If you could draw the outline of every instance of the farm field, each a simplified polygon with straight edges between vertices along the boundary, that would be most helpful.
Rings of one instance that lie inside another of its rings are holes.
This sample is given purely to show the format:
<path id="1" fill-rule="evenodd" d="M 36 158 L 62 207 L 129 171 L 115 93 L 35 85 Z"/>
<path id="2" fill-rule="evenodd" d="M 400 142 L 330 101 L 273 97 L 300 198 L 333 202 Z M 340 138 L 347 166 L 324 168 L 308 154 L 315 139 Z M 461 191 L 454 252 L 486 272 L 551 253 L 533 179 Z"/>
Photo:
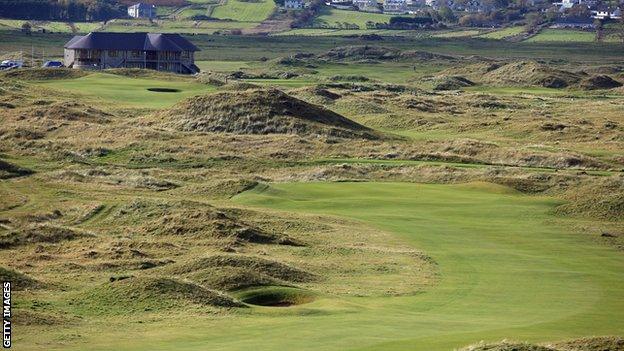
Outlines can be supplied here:
<path id="1" fill-rule="evenodd" d="M 228 0 L 222 5 L 216 6 L 212 13 L 212 17 L 220 19 L 234 20 L 240 22 L 249 22 L 258 23 L 269 17 L 275 8 L 275 3 L 271 0 L 266 0 L 255 2 L 250 2 L 235 0 Z"/>
<path id="2" fill-rule="evenodd" d="M 358 37 L 306 35 L 304 28 L 293 35 L 189 35 L 185 37 L 202 49 L 196 56 L 200 74 L 187 76 L 137 69 L 90 70 L 26 68 L 0 72 L 0 278 L 13 281 L 14 345 L 15 350 L 310 350 L 613 351 L 624 343 L 624 206 L 624 72 L 621 66 L 624 48 L 615 43 L 575 42 L 512 42 L 481 38 L 425 35 L 383 36 L 381 41 Z M 33 33 L 29 36 L 0 30 L 0 52 L 23 56 L 36 44 L 36 55 L 59 56 L 71 33 Z M 489 32 L 497 36 L 515 35 L 515 29 Z"/>
<path id="3" fill-rule="evenodd" d="M 529 42 L 549 42 L 553 41 L 566 42 L 591 42 L 595 41 L 596 36 L 594 32 L 586 31 L 571 30 L 559 29 L 545 29 L 541 31 L 536 35 L 526 40 Z M 616 41 L 615 38 L 608 36 L 604 40 L 608 42 L 611 41 Z"/>
<path id="4" fill-rule="evenodd" d="M 390 19 L 391 15 L 355 11 L 341 10 L 328 7 L 323 7 L 323 8 L 319 16 L 315 18 L 313 25 L 318 26 L 323 26 L 334 27 L 338 24 L 343 24 L 345 23 L 357 25 L 361 29 L 366 29 L 366 22 L 370 21 L 374 22 L 385 23 Z"/>

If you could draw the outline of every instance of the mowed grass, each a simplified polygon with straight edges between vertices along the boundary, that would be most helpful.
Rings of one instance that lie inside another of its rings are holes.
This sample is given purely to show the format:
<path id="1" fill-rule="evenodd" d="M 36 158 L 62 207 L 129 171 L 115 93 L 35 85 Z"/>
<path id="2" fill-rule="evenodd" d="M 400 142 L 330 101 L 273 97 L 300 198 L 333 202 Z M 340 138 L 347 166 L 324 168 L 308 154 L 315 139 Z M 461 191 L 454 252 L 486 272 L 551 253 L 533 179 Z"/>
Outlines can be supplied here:
<path id="1" fill-rule="evenodd" d="M 79 349 L 87 344 L 90 350 L 149 350 L 160 349 L 193 350 L 285 350 L 448 350 L 482 340 L 493 341 L 506 338 L 536 342 L 591 335 L 620 334 L 624 327 L 624 256 L 612 248 L 600 245 L 568 226 L 572 220 L 555 217 L 549 213 L 557 203 L 552 199 L 522 195 L 500 186 L 481 183 L 461 185 L 438 185 L 383 183 L 286 183 L 256 188 L 233 198 L 239 204 L 281 211 L 346 217 L 395 235 L 409 245 L 424 251 L 435 261 L 439 270 L 439 283 L 424 293 L 410 296 L 364 297 L 339 298 L 328 296 L 313 303 L 292 308 L 254 308 L 255 313 L 240 313 L 227 318 L 175 316 L 154 321 L 148 326 L 123 320 L 109 321 L 110 325 L 85 327 L 98 329 L 98 334 L 76 329 L 82 337 L 64 349 Z M 50 329 L 44 333 L 61 333 Z M 63 335 L 74 335 L 65 330 Z"/>
<path id="2" fill-rule="evenodd" d="M 534 36 L 526 40 L 526 42 L 549 42 L 553 41 L 564 42 L 591 42 L 595 41 L 595 32 L 564 29 L 544 29 Z"/>
<path id="3" fill-rule="evenodd" d="M 525 28 L 521 26 L 514 26 L 516 27 L 511 27 L 498 30 L 489 32 L 478 36 L 481 38 L 492 39 L 501 39 L 512 36 L 517 35 L 521 33 L 525 30 Z"/>
<path id="4" fill-rule="evenodd" d="M 345 23 L 358 25 L 361 29 L 365 29 L 367 20 L 377 23 L 387 23 L 392 16 L 390 15 L 375 13 L 361 12 L 357 11 L 341 10 L 336 9 L 325 6 L 321 10 L 319 16 L 314 19 L 314 26 L 321 26 L 336 27 L 340 23 Z"/>
<path id="5" fill-rule="evenodd" d="M 87 76 L 75 79 L 47 81 L 37 83 L 44 86 L 56 89 L 60 92 L 65 91 L 82 95 L 87 99 L 100 101 L 106 104 L 111 104 L 118 106 L 145 108 L 162 108 L 170 106 L 184 98 L 213 91 L 214 87 L 181 79 L 168 79 L 134 78 L 104 73 L 94 73 Z M 169 92 L 165 93 L 148 91 L 147 88 L 165 88 L 178 89 L 180 92 Z"/>
<path id="6" fill-rule="evenodd" d="M 276 7 L 274 2 L 271 0 L 264 0 L 256 2 L 248 2 L 236 0 L 227 0 L 224 4 L 215 7 L 212 13 L 212 17 L 219 19 L 225 19 L 243 22 L 262 22 L 270 16 Z"/>

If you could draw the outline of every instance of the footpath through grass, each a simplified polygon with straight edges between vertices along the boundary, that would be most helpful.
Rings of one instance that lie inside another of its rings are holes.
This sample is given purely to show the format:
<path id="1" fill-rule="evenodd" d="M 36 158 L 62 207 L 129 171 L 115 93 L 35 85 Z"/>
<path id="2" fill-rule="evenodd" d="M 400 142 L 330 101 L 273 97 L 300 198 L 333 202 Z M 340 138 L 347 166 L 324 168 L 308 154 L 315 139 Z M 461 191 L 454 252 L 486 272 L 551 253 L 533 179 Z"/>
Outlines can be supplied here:
<path id="1" fill-rule="evenodd" d="M 221 318 L 176 316 L 146 325 L 123 322 L 125 326 L 105 327 L 79 342 L 93 350 L 152 350 L 156 349 L 211 350 L 448 350 L 481 340 L 492 341 L 508 338 L 535 342 L 593 335 L 618 334 L 624 329 L 624 255 L 614 249 L 594 243 L 588 235 L 568 229 L 571 220 L 554 217 L 549 213 L 557 203 L 551 199 L 521 195 L 504 187 L 489 184 L 435 185 L 391 183 L 288 183 L 255 188 L 234 198 L 237 203 L 286 211 L 341 216 L 390 232 L 431 256 L 438 266 L 440 282 L 427 292 L 411 296 L 356 297 L 346 298 L 328 297 L 309 304 L 288 308 L 255 308 L 253 313 L 242 313 Z"/>

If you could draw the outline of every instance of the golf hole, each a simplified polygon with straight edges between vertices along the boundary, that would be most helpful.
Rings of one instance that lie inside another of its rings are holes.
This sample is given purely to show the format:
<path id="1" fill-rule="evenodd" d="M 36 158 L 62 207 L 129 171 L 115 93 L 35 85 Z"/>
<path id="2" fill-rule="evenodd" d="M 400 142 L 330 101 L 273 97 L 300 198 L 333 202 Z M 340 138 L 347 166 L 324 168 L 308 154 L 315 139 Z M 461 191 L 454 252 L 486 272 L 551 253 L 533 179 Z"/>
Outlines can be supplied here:
<path id="1" fill-rule="evenodd" d="M 157 88 L 147 88 L 148 91 L 164 93 L 174 93 L 181 92 L 181 90 L 172 88 L 161 88 L 155 87 Z"/>

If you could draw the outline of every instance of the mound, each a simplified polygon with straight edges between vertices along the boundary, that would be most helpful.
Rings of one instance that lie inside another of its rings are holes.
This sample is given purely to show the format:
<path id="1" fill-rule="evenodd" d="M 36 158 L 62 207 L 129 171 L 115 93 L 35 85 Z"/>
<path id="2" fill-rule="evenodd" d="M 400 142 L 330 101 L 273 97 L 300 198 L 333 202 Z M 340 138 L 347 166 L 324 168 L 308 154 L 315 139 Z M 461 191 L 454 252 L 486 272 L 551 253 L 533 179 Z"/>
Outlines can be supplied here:
<path id="1" fill-rule="evenodd" d="M 35 288 L 40 285 L 37 281 L 20 272 L 2 267 L 0 267 L 0 281 L 6 282 L 7 281 L 12 282 L 12 289 L 17 291 L 31 288 Z"/>
<path id="2" fill-rule="evenodd" d="M 160 114 L 165 120 L 166 125 L 182 131 L 217 132 L 223 132 L 241 134 L 283 134 L 324 135 L 344 137 L 362 137 L 372 139 L 377 138 L 373 131 L 330 110 L 305 102 L 274 89 L 259 89 L 246 91 L 224 92 L 191 98 L 178 104 L 171 109 Z"/>
<path id="3" fill-rule="evenodd" d="M 182 305 L 194 304 L 203 306 L 226 307 L 243 307 L 244 305 L 228 296 L 195 284 L 174 279 L 157 277 L 130 277 L 104 284 L 88 291 L 79 303 L 88 306 L 91 310 L 97 312 L 100 308 L 104 312 L 117 312 L 128 313 L 139 310 L 158 310 L 176 308 Z"/>
<path id="4" fill-rule="evenodd" d="M 590 338 L 584 338 L 556 343 L 547 345 L 561 351 L 624 351 L 624 338 L 618 337 L 594 337 Z"/>
<path id="5" fill-rule="evenodd" d="M 66 68 L 59 69 L 57 68 L 53 69 L 43 68 L 31 68 L 29 69 L 25 69 L 11 70 L 0 73 L 0 77 L 30 81 L 71 79 L 79 78 L 90 74 L 84 71 Z"/>
<path id="6" fill-rule="evenodd" d="M 609 89 L 615 88 L 623 86 L 623 84 L 613 79 L 609 76 L 605 75 L 597 75 L 581 80 L 578 86 L 581 89 L 586 90 Z"/>
<path id="7" fill-rule="evenodd" d="M 26 111 L 21 111 L 20 116 L 27 116 L 38 119 L 42 118 L 71 121 L 79 121 L 99 123 L 106 123 L 112 115 L 101 110 L 79 103 L 66 101 L 49 104 L 51 105 L 32 108 Z"/>
<path id="8" fill-rule="evenodd" d="M 479 344 L 470 346 L 460 350 L 463 351 L 555 351 L 555 349 L 550 348 L 542 346 L 535 345 L 523 343 L 519 343 L 499 342 L 501 343 L 483 344 Z"/>
<path id="9" fill-rule="evenodd" d="M 228 180 L 220 181 L 216 183 L 202 188 L 202 192 L 209 194 L 214 197 L 219 198 L 230 198 L 236 195 L 256 187 L 259 183 L 256 181 L 244 179 L 238 179 L 236 180 Z"/>
<path id="10" fill-rule="evenodd" d="M 289 93 L 296 97 L 313 104 L 325 105 L 330 104 L 335 101 L 342 97 L 341 95 L 330 91 L 317 85 L 318 86 L 313 86 L 301 88 L 289 91 Z"/>
<path id="11" fill-rule="evenodd" d="M 32 243 L 58 243 L 63 241 L 67 241 L 85 237 L 89 237 L 93 235 L 91 234 L 77 231 L 71 228 L 48 225 L 37 225 L 18 231 L 14 231 L 0 236 L 0 249 Z"/>
<path id="12" fill-rule="evenodd" d="M 608 220 L 618 220 L 624 218 L 624 178 L 620 177 L 610 177 L 597 182 L 574 188 L 564 195 L 569 202 L 557 207 L 555 212 L 565 215 L 582 215 L 592 218 L 596 218 Z"/>
<path id="13" fill-rule="evenodd" d="M 421 61 L 434 60 L 455 60 L 456 58 L 452 56 L 432 53 L 423 51 L 415 51 L 411 50 L 409 51 L 405 51 L 400 54 L 400 58 L 411 59 L 416 59 Z"/>
<path id="14" fill-rule="evenodd" d="M 399 58 L 401 54 L 400 50 L 393 48 L 379 46 L 361 45 L 354 46 L 348 46 L 336 47 L 319 56 L 321 58 L 331 60 L 360 60 L 364 59 L 371 60 L 390 60 Z"/>
<path id="15" fill-rule="evenodd" d="M 447 76 L 445 77 L 441 77 L 436 84 L 433 89 L 436 90 L 456 90 L 461 88 L 475 85 L 475 83 L 468 79 L 461 76 Z"/>
<path id="16" fill-rule="evenodd" d="M 19 309 L 18 313 L 14 314 L 12 321 L 15 325 L 24 326 L 44 326 L 67 325 L 67 323 L 71 323 L 73 319 L 68 318 L 66 314 L 59 315 L 36 311 Z"/>
<path id="17" fill-rule="evenodd" d="M 482 81 L 497 85 L 534 86 L 538 86 L 552 88 L 564 88 L 574 84 L 580 81 L 582 77 L 580 74 L 552 68 L 546 65 L 531 61 L 521 61 L 519 62 L 509 63 L 488 72 L 483 75 Z"/>
<path id="18" fill-rule="evenodd" d="M 142 201 L 136 201 L 118 209 L 108 221 L 118 226 L 126 225 L 133 230 L 140 230 L 152 235 L 168 235 L 191 236 L 198 238 L 213 238 L 232 241 L 236 243 L 243 243 L 274 244 L 300 246 L 302 244 L 286 235 L 274 233 L 269 233 L 252 225 L 248 225 L 239 219 L 240 215 L 228 210 L 221 210 L 208 205 L 188 202 L 175 202 L 165 203 Z"/>
<path id="19" fill-rule="evenodd" d="M 35 172 L 28 169 L 23 168 L 2 160 L 0 160 L 0 179 L 7 179 L 22 176 L 30 175 Z"/>
<path id="20" fill-rule="evenodd" d="M 237 255 L 216 255 L 199 259 L 195 261 L 177 266 L 172 268 L 172 272 L 176 274 L 184 274 L 193 273 L 195 277 L 200 279 L 209 286 L 229 290 L 258 285 L 271 285 L 279 283 L 295 283 L 308 282 L 316 280 L 317 276 L 311 273 L 279 262 L 251 256 Z"/>
<path id="21" fill-rule="evenodd" d="M 278 280 L 266 275 L 248 268 L 240 267 L 233 267 L 225 266 L 201 270 L 188 275 L 189 279 L 209 288 L 228 291 L 241 289 L 254 286 L 278 285 L 283 283 Z"/>
<path id="22" fill-rule="evenodd" d="M 475 79 L 480 78 L 485 74 L 501 67 L 503 65 L 499 63 L 482 62 L 471 64 L 468 65 L 449 68 L 444 70 L 440 72 L 440 75 L 447 76 L 453 76 L 458 75 L 463 76 L 467 76 Z"/>

